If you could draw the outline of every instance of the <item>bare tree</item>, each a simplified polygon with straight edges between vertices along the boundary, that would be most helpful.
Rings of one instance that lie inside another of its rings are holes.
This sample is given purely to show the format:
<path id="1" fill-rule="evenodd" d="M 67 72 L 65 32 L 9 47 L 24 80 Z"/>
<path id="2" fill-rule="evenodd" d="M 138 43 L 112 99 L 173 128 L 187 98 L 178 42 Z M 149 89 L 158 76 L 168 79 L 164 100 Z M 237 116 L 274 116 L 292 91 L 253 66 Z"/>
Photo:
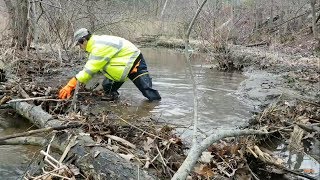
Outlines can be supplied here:
<path id="1" fill-rule="evenodd" d="M 10 0 L 4 0 L 5 4 L 9 13 L 10 21 L 11 21 L 10 26 L 10 28 L 12 32 L 12 45 L 17 47 L 18 48 L 22 49 L 26 47 L 28 43 L 27 41 L 29 26 L 30 25 L 28 21 L 28 1 L 26 0 L 16 0 L 15 2 Z"/>
<path id="2" fill-rule="evenodd" d="M 189 39 L 192 28 L 196 20 L 202 9 L 205 4 L 206 4 L 207 0 L 204 0 L 198 8 L 197 11 L 194 16 L 191 22 L 190 23 L 185 36 L 185 40 L 186 48 L 190 47 L 189 46 Z"/>
<path id="3" fill-rule="evenodd" d="M 310 3 L 312 11 L 312 27 L 314 38 L 318 43 L 317 48 L 320 48 L 320 39 L 318 35 L 318 31 L 316 23 L 317 21 L 316 10 L 315 6 L 316 2 L 316 0 L 310 0 Z"/>
<path id="4" fill-rule="evenodd" d="M 93 31 L 96 29 L 96 23 L 94 13 L 93 11 L 94 7 L 95 1 L 91 0 L 86 0 L 87 7 L 87 11 L 89 22 L 89 28 L 92 32 Z"/>
<path id="5" fill-rule="evenodd" d="M 162 19 L 163 15 L 167 5 L 167 1 L 169 0 L 165 0 L 165 2 L 162 9 L 160 16 L 160 19 Z"/>

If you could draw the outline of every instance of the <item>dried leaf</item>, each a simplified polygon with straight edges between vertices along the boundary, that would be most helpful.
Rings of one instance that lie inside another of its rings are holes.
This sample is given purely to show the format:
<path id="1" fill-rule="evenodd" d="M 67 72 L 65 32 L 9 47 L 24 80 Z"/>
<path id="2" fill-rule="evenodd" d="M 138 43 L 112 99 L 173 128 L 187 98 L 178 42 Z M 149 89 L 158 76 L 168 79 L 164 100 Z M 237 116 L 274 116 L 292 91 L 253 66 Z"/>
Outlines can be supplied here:
<path id="1" fill-rule="evenodd" d="M 107 145 L 106 147 L 111 150 L 115 152 L 117 152 L 119 149 L 119 147 L 115 145 Z"/>
<path id="2" fill-rule="evenodd" d="M 195 167 L 195 171 L 194 172 L 205 177 L 209 179 L 210 178 L 214 176 L 214 174 L 213 170 L 206 165 L 201 164 L 200 167 Z"/>
<path id="3" fill-rule="evenodd" d="M 134 157 L 136 157 L 132 154 L 123 154 L 119 153 L 119 155 L 127 161 L 130 162 L 130 160 Z"/>
<path id="4" fill-rule="evenodd" d="M 147 151 L 151 151 L 151 148 L 154 148 L 153 141 L 154 143 L 154 139 L 153 139 L 149 137 L 147 137 L 147 141 L 144 142 L 144 147 L 143 145 L 144 151 L 149 152 Z"/>
<path id="5" fill-rule="evenodd" d="M 101 143 L 103 139 L 100 135 L 95 135 L 96 141 L 97 143 Z"/>
<path id="6" fill-rule="evenodd" d="M 303 169 L 303 172 L 309 174 L 314 174 L 315 172 L 315 170 L 313 169 Z"/>
<path id="7" fill-rule="evenodd" d="M 214 156 L 210 153 L 212 152 L 202 152 L 202 154 L 200 158 L 200 162 L 206 163 L 210 163 L 213 157 Z"/>
<path id="8" fill-rule="evenodd" d="M 69 170 L 73 173 L 74 176 L 76 176 L 80 174 L 80 172 L 79 168 L 78 168 L 74 165 L 73 164 L 69 164 L 68 166 Z"/>
<path id="9" fill-rule="evenodd" d="M 238 153 L 239 147 L 237 144 L 234 144 L 230 146 L 230 151 L 231 155 L 236 155 Z"/>
<path id="10" fill-rule="evenodd" d="M 145 154 L 146 158 L 146 162 L 144 166 L 144 168 L 147 168 L 145 169 L 149 168 L 149 167 L 151 163 L 151 161 L 149 153 L 147 153 Z"/>
<path id="11" fill-rule="evenodd" d="M 289 144 L 288 148 L 291 150 L 298 151 L 303 151 L 303 147 L 301 141 L 303 136 L 304 130 L 298 126 L 296 125 L 294 126 L 294 130 L 291 134 L 291 136 L 289 140 Z"/>
<path id="12" fill-rule="evenodd" d="M 170 142 L 166 140 L 165 139 L 162 143 L 163 146 L 165 146 L 166 150 L 170 149 L 171 142 Z"/>
<path id="13" fill-rule="evenodd" d="M 301 123 L 304 124 L 308 122 L 309 120 L 309 118 L 304 116 L 300 116 L 296 118 L 296 121 Z"/>
<path id="14" fill-rule="evenodd" d="M 177 137 L 173 138 L 170 138 L 169 141 L 170 142 L 173 144 L 181 144 L 181 139 Z"/>

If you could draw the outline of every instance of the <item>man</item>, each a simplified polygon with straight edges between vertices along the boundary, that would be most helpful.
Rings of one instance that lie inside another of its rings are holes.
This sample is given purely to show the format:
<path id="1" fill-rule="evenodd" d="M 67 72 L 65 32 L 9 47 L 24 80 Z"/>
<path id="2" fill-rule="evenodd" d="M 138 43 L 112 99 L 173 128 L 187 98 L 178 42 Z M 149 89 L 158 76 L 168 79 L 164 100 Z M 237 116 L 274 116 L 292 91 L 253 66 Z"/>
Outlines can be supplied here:
<path id="1" fill-rule="evenodd" d="M 71 93 L 75 88 L 78 80 L 81 83 L 86 84 L 96 73 L 100 72 L 104 74 L 105 78 L 102 84 L 105 94 L 105 100 L 116 100 L 119 95 L 118 90 L 125 81 L 129 78 L 148 100 L 152 101 L 155 100 L 162 100 L 157 90 L 152 88 L 152 81 L 149 75 L 145 61 L 140 51 L 137 47 L 127 40 L 119 37 L 106 35 L 93 35 L 85 28 L 81 28 L 74 33 L 74 38 L 75 42 L 82 49 L 88 53 L 88 60 L 85 65 L 83 70 L 70 80 L 67 85 L 62 88 L 59 92 L 59 99 L 71 98 Z"/>

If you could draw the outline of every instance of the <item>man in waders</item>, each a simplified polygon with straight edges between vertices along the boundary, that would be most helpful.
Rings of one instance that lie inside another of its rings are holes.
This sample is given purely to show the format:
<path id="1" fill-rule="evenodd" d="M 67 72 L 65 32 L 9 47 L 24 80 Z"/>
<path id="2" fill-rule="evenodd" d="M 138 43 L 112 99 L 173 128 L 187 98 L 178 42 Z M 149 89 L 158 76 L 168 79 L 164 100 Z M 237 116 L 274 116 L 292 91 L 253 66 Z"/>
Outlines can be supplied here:
<path id="1" fill-rule="evenodd" d="M 59 91 L 59 99 L 71 98 L 71 92 L 75 89 L 77 81 L 81 83 L 86 84 L 96 73 L 101 72 L 105 77 L 105 78 L 102 84 L 105 94 L 104 100 L 116 100 L 119 96 L 118 90 L 127 79 L 130 79 L 146 98 L 151 101 L 156 100 L 162 100 L 157 90 L 152 88 L 152 81 L 148 72 L 146 63 L 140 50 L 133 44 L 127 40 L 119 37 L 106 35 L 93 35 L 85 28 L 81 28 L 74 33 L 74 38 L 75 42 L 82 49 L 88 53 L 88 59 L 82 71 L 81 71 L 74 77 Z"/>

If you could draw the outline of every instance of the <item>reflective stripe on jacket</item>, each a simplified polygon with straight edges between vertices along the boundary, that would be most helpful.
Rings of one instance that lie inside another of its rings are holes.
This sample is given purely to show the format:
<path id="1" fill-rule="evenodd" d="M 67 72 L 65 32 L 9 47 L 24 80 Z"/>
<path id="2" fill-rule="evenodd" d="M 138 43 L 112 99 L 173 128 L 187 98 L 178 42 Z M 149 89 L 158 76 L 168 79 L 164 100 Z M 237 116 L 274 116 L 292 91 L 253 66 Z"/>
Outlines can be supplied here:
<path id="1" fill-rule="evenodd" d="M 104 35 L 100 36 L 96 35 L 92 35 L 87 44 L 86 51 L 89 53 L 88 60 L 85 65 L 83 70 L 78 73 L 75 77 L 82 83 L 87 83 L 91 79 L 93 75 L 100 71 L 109 79 L 115 81 L 119 82 L 123 82 L 126 80 L 130 70 L 135 60 L 140 54 L 140 50 L 133 44 L 127 40 L 119 37 L 113 36 Z"/>

